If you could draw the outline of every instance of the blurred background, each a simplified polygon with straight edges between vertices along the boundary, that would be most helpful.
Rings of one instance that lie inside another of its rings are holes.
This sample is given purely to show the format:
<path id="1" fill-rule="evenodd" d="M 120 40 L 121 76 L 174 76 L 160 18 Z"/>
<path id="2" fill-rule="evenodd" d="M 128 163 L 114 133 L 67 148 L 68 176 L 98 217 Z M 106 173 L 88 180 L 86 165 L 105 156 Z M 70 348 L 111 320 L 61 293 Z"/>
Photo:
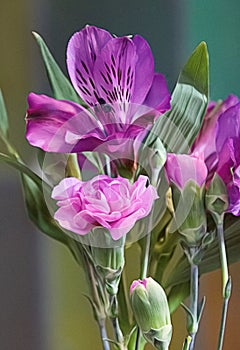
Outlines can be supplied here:
<path id="1" fill-rule="evenodd" d="M 34 152 L 24 139 L 26 100 L 27 94 L 31 91 L 48 94 L 49 88 L 38 48 L 31 34 L 32 30 L 39 32 L 44 38 L 61 67 L 65 71 L 65 50 L 67 42 L 72 34 L 87 24 L 93 24 L 104 28 L 118 35 L 139 33 L 147 39 L 151 46 L 155 58 L 156 70 L 165 74 L 171 90 L 174 86 L 179 72 L 187 58 L 198 43 L 203 40 L 207 41 L 210 57 L 211 99 L 225 98 L 230 92 L 240 95 L 240 67 L 239 63 L 240 49 L 240 2 L 236 0 L 223 1 L 211 0 L 147 0 L 98 1 L 94 0 L 2 0 L 0 7 L 0 86 L 4 95 L 10 119 L 11 139 L 29 164 L 33 163 Z M 93 320 L 90 306 L 83 294 L 86 290 L 84 278 L 82 272 L 76 265 L 68 251 L 36 230 L 26 217 L 18 174 L 1 164 L 0 169 L 0 337 L 0 348 L 4 350 L 61 350 L 100 349 L 97 328 Z M 219 271 L 203 277 L 201 294 L 207 296 L 207 304 L 198 337 L 196 350 L 216 348 L 218 326 L 220 317 L 221 293 L 221 281 Z M 235 264 L 230 268 L 233 279 L 233 294 L 230 306 L 225 345 L 225 349 L 239 348 L 240 340 L 237 336 L 240 322 L 239 308 L 240 292 L 240 264 Z M 183 311 L 174 314 L 175 330 L 171 350 L 180 349 L 185 333 L 185 326 L 182 321 Z M 134 277 L 134 263 L 132 271 Z"/>

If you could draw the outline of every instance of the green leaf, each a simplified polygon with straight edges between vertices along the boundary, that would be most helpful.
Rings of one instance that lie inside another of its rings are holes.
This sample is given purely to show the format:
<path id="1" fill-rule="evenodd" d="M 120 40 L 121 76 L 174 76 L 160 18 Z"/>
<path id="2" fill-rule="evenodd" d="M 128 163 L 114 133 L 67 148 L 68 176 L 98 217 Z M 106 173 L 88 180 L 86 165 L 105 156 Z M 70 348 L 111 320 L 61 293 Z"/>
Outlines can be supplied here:
<path id="1" fill-rule="evenodd" d="M 126 268 L 125 268 L 122 273 L 121 280 L 120 280 L 118 296 L 119 317 L 120 325 L 122 330 L 125 335 L 129 333 L 133 325 L 133 318 L 129 295 L 129 287 L 127 283 Z"/>
<path id="2" fill-rule="evenodd" d="M 146 143 L 149 144 L 159 136 L 168 152 L 179 153 L 188 153 L 190 148 L 196 137 L 202 124 L 208 101 L 209 69 L 207 48 L 205 43 L 200 43 L 189 58 L 180 75 L 172 96 L 171 105 L 171 110 L 160 116 L 146 139 Z"/>
<path id="3" fill-rule="evenodd" d="M 39 188 L 39 186 L 31 179 L 28 176 L 22 175 L 22 182 L 23 186 L 26 205 L 29 217 L 34 224 L 44 233 L 53 238 L 61 242 L 66 244 L 66 235 L 61 229 L 51 215 L 48 208 L 46 204 L 46 199 L 43 194 L 43 190 Z M 50 198 L 47 199 L 50 200 Z"/>
<path id="4" fill-rule="evenodd" d="M 0 162 L 3 162 L 13 167 L 17 170 L 26 175 L 34 181 L 38 186 L 42 186 L 42 182 L 43 180 L 37 175 L 33 172 L 26 166 L 22 163 L 14 158 L 2 153 L 0 153 Z"/>
<path id="5" fill-rule="evenodd" d="M 8 122 L 8 118 L 6 109 L 2 93 L 1 89 L 0 92 L 0 135 L 1 133 L 3 137 L 7 139 L 8 137 L 8 126 L 9 128 Z"/>
<path id="6" fill-rule="evenodd" d="M 48 208 L 46 204 L 46 196 L 48 197 L 47 200 L 51 200 L 50 196 L 51 192 L 51 188 L 39 177 L 23 164 L 19 162 L 15 159 L 6 155 L 1 153 L 0 156 L 0 161 L 8 164 L 16 169 L 21 172 L 22 181 L 26 205 L 29 217 L 34 224 L 43 232 L 49 236 L 63 243 L 67 244 L 67 236 L 58 225 L 50 213 Z"/>
<path id="7" fill-rule="evenodd" d="M 32 32 L 39 46 L 45 66 L 48 77 L 53 92 L 54 98 L 62 100 L 70 100 L 80 104 L 86 106 L 84 102 L 80 98 L 75 91 L 71 84 L 62 71 L 56 62 L 44 41 L 38 33 Z"/>
<path id="8" fill-rule="evenodd" d="M 179 79 L 179 83 L 191 85 L 197 90 L 208 98 L 209 92 L 209 63 L 208 52 L 207 47 L 205 42 L 201 42 L 193 52 L 183 69 L 180 75 Z"/>
<path id="9" fill-rule="evenodd" d="M 171 314 L 176 310 L 183 301 L 189 294 L 190 288 L 189 282 L 184 282 L 186 283 L 183 283 L 173 287 L 170 291 L 168 295 L 168 299 L 169 309 Z"/>

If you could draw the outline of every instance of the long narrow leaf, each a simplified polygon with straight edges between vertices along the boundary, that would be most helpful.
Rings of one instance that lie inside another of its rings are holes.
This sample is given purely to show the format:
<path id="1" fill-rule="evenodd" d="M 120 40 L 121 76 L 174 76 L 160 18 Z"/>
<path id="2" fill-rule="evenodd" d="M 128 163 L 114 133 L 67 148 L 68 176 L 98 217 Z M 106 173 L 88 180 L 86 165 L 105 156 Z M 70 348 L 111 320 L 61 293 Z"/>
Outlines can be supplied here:
<path id="1" fill-rule="evenodd" d="M 82 105 L 86 105 L 80 98 L 75 91 L 73 87 L 60 68 L 56 62 L 44 41 L 38 33 L 32 32 L 39 46 L 45 66 L 48 77 L 53 93 L 54 97 L 57 99 L 66 100 L 70 100 L 78 103 Z"/>
<path id="2" fill-rule="evenodd" d="M 168 152 L 181 153 L 188 153 L 189 149 L 194 141 L 202 123 L 207 105 L 208 101 L 209 69 L 207 48 L 205 43 L 200 43 L 190 57 L 183 69 L 180 75 L 172 96 L 171 106 L 171 110 L 160 116 L 151 131 L 146 141 L 147 144 L 151 144 L 155 138 L 160 137 Z"/>
<path id="3" fill-rule="evenodd" d="M 0 161 L 8 164 L 13 167 L 21 173 L 21 177 L 23 186 L 23 190 L 28 214 L 31 220 L 40 230 L 49 236 L 61 242 L 66 244 L 67 241 L 66 236 L 51 215 L 47 206 L 45 196 L 48 196 L 48 200 L 50 200 L 50 196 L 51 190 L 49 186 L 39 177 L 23 164 L 19 162 L 15 159 L 11 157 L 4 154 L 0 154 Z"/>
<path id="4" fill-rule="evenodd" d="M 8 127 L 9 129 L 7 113 L 3 97 L 2 92 L 0 89 L 0 135 L 1 135 L 7 139 L 8 137 Z"/>

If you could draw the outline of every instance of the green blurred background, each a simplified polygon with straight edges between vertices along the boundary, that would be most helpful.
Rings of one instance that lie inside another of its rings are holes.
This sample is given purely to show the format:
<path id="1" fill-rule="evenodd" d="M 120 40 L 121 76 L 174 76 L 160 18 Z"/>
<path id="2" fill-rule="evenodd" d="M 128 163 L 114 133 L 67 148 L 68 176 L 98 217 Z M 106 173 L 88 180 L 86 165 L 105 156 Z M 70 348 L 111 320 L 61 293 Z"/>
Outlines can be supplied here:
<path id="1" fill-rule="evenodd" d="M 240 49 L 240 2 L 236 0 L 223 1 L 211 0 L 167 0 L 127 0 L 117 1 L 103 0 L 99 2 L 95 0 L 32 0 L 1 0 L 0 15 L 0 86 L 3 91 L 10 118 L 11 138 L 20 152 L 24 155 L 28 163 L 34 167 L 34 150 L 29 147 L 24 139 L 26 96 L 31 91 L 45 93 L 50 92 L 38 49 L 31 34 L 32 30 L 39 32 L 45 39 L 61 66 L 65 71 L 65 50 L 67 42 L 71 35 L 88 23 L 102 27 L 118 35 L 139 33 L 149 41 L 155 57 L 156 69 L 165 74 L 171 90 L 182 66 L 193 49 L 202 40 L 207 41 L 210 57 L 211 99 L 225 98 L 230 92 L 240 95 L 240 67 L 239 63 Z M 83 294 L 86 290 L 82 272 L 76 265 L 66 249 L 36 231 L 26 218 L 17 174 L 1 165 L 0 178 L 0 322 L 0 348 L 4 350 L 62 350 L 101 349 L 98 339 L 98 330 L 93 320 L 90 306 Z M 202 279 L 202 295 L 207 295 L 207 304 L 197 342 L 196 350 L 216 348 L 216 336 L 220 314 L 221 295 L 220 288 L 220 272 L 215 272 Z M 225 349 L 239 348 L 240 341 L 237 337 L 240 319 L 239 311 L 239 290 L 240 265 L 236 264 L 230 268 L 234 281 L 234 291 L 230 306 L 230 314 L 227 326 Z M 184 313 L 180 311 L 173 316 L 175 322 L 174 337 L 171 349 L 179 349 L 186 332 L 182 320 Z M 131 276 L 136 276 L 134 251 L 128 253 Z"/>

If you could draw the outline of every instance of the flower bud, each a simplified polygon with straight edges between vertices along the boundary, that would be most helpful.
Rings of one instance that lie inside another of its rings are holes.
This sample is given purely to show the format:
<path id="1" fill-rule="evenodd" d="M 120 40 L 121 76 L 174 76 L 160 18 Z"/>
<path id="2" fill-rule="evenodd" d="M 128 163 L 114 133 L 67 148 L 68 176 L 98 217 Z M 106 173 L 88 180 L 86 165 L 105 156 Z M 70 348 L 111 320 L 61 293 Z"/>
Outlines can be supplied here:
<path id="1" fill-rule="evenodd" d="M 166 151 L 160 139 L 161 138 L 157 138 L 151 146 L 150 144 L 151 150 L 151 152 L 149 162 L 152 169 L 162 169 L 166 161 Z"/>
<path id="2" fill-rule="evenodd" d="M 172 337 L 172 328 L 169 309 L 167 298 L 163 288 L 154 280 L 150 277 L 140 280 L 135 280 L 132 284 L 130 288 L 132 310 L 136 321 L 145 339 L 154 346 L 157 350 L 167 350 Z"/>
<path id="3" fill-rule="evenodd" d="M 150 179 L 151 184 L 156 187 L 158 186 L 160 179 L 161 170 L 163 169 L 164 163 L 165 165 L 167 155 L 166 150 L 164 146 L 159 137 L 153 140 L 153 142 L 149 144 L 144 144 L 143 142 L 139 148 L 139 145 L 139 140 L 136 140 L 135 145 L 135 152 L 138 145 L 139 149 L 138 150 L 137 155 L 137 161 L 148 175 Z"/>
<path id="4" fill-rule="evenodd" d="M 219 219 L 221 219 L 221 217 L 228 208 L 229 203 L 228 202 L 228 193 L 225 184 L 221 178 L 217 173 L 215 173 L 213 179 L 212 179 L 206 192 L 205 198 L 205 202 L 207 210 L 211 213 L 214 219 L 218 223 Z"/>
<path id="5" fill-rule="evenodd" d="M 101 246 L 94 246 L 89 247 L 92 260 L 99 274 L 102 278 L 106 287 L 107 292 L 112 296 L 118 294 L 118 287 L 120 280 L 125 261 L 124 256 L 124 248 L 125 238 L 122 238 L 117 241 L 114 241 L 107 231 L 108 230 L 98 227 L 93 230 L 94 231 L 92 237 L 95 236 L 92 240 L 92 242 L 96 236 L 98 239 L 98 243 Z M 99 242 L 99 235 L 101 238 L 101 242 Z"/>
<path id="6" fill-rule="evenodd" d="M 199 185 L 193 181 L 189 180 L 185 185 L 183 189 L 180 189 L 176 186 L 172 185 L 173 200 L 174 208 L 175 208 L 173 221 L 170 228 L 170 232 L 178 231 L 182 236 L 185 243 L 188 247 L 191 247 L 199 245 L 206 233 L 207 224 L 203 198 L 204 192 L 204 186 L 199 188 Z"/>

